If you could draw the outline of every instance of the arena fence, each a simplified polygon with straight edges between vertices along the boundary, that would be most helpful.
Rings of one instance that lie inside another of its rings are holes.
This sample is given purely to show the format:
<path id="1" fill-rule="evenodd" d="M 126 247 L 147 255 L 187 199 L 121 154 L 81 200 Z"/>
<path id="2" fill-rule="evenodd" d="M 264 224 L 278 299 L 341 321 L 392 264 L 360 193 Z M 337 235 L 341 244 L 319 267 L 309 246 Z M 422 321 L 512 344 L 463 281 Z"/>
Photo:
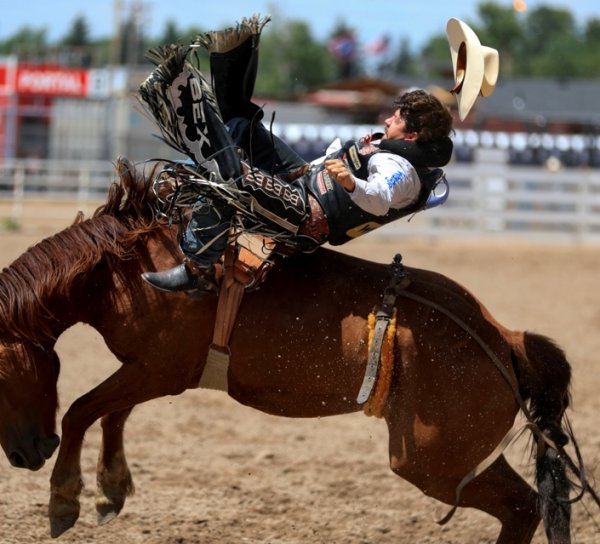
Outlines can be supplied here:
<path id="1" fill-rule="evenodd" d="M 478 161 L 469 164 L 453 163 L 445 169 L 451 187 L 449 200 L 442 206 L 416 215 L 408 221 L 402 220 L 391 224 L 378 231 L 384 236 L 467 237 L 515 238 L 575 242 L 600 242 L 600 171 L 593 169 L 559 169 L 555 171 L 536 167 L 521 167 L 488 161 L 482 156 Z M 0 162 L 0 227 L 67 226 L 79 210 L 88 215 L 105 200 L 109 185 L 115 179 L 114 166 L 110 162 L 76 161 L 13 160 Z"/>
<path id="2" fill-rule="evenodd" d="M 36 227 L 66 225 L 73 221 L 78 211 L 89 214 L 101 203 L 105 200 L 109 186 L 114 177 L 114 167 L 111 163 L 100 161 L 61 161 L 37 160 L 14 160 L 0 161 L 0 226 L 25 227 Z"/>
<path id="3" fill-rule="evenodd" d="M 421 214 L 414 229 L 427 236 L 447 237 L 451 236 L 506 237 L 554 241 L 587 242 L 600 242 L 600 172 L 592 169 L 560 169 L 555 171 L 534 167 L 520 167 L 482 162 L 467 165 L 454 164 L 445 169 L 451 187 L 449 199 L 444 205 Z M 387 229 L 396 234 L 414 234 L 413 229 L 399 225 L 392 225 Z"/>

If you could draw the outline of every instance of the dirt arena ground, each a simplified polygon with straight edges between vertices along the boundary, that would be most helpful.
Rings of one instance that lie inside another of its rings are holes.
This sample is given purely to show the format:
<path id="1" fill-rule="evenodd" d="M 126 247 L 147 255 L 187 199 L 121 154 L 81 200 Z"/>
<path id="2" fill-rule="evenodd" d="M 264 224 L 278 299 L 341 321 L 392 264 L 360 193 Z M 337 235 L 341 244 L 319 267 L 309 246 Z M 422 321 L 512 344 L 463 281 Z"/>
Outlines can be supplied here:
<path id="1" fill-rule="evenodd" d="M 492 518 L 473 510 L 460 510 L 447 526 L 439 527 L 433 519 L 447 509 L 389 472 L 387 461 L 387 434 L 384 422 L 358 414 L 311 420 L 287 420 L 269 416 L 236 404 L 223 393 L 195 390 L 180 396 L 156 400 L 135 409 L 126 429 L 126 448 L 137 490 L 119 517 L 106 526 L 97 527 L 94 508 L 95 464 L 99 443 L 99 425 L 94 425 L 85 438 L 82 466 L 85 480 L 80 521 L 58 541 L 67 544 L 116 542 L 126 544 L 267 543 L 413 544 L 418 543 L 478 544 L 494 542 L 499 526 Z M 345 251 L 386 263 L 400 250 L 407 265 L 437 270 L 459 281 L 477 295 L 500 321 L 511 328 L 532 330 L 553 337 L 566 351 L 574 370 L 572 422 L 591 473 L 600 481 L 600 430 L 597 419 L 600 412 L 600 247 L 494 242 L 461 242 L 381 239 L 372 234 L 345 247 Z M 32 473 L 12 468 L 2 454 L 0 461 L 0 542 L 4 544 L 50 543 L 46 514 L 52 458 L 42 470 Z M 79 324 L 62 336 L 57 347 L 63 363 L 59 385 L 63 412 L 72 402 L 118 366 L 96 332 Z M 576 544 L 600 543 L 600 513 L 589 501 L 575 506 L 573 536 Z M 50 231 L 30 233 L 0 233 L 0 267 L 5 265 Z M 531 473 L 523 442 L 513 445 L 507 456 L 531 482 Z M 541 529 L 536 534 L 534 543 L 546 542 Z M 594 521 L 586 511 L 586 506 L 596 516 Z"/>

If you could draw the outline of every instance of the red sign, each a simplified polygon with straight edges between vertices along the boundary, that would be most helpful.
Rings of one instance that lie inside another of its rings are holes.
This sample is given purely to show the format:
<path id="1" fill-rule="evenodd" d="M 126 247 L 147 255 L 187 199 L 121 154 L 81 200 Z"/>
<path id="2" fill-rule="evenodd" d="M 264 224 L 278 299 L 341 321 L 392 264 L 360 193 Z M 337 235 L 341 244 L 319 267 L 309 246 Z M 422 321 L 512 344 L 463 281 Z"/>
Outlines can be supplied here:
<path id="1" fill-rule="evenodd" d="M 5 153 L 6 137 L 6 120 L 9 101 L 7 97 L 0 95 L 0 159 L 4 158 Z"/>
<path id="2" fill-rule="evenodd" d="M 27 66 L 19 65 L 17 69 L 16 86 L 16 94 L 23 94 L 45 95 L 52 96 L 69 96 L 82 97 L 87 95 L 88 89 L 88 70 L 82 70 L 56 67 L 38 66 Z"/>
<path id="3" fill-rule="evenodd" d="M 14 92 L 14 83 L 16 66 L 17 64 L 16 57 L 0 57 L 0 95 L 12 95 Z"/>

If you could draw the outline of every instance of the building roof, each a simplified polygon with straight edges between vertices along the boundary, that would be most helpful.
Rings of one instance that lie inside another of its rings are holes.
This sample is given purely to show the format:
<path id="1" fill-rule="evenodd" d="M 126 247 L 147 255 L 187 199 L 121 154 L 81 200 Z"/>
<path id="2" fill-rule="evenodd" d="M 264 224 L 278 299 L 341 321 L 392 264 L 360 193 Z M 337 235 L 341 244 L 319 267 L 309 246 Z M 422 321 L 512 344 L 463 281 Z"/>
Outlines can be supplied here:
<path id="1" fill-rule="evenodd" d="M 600 125 L 600 110 L 599 106 L 600 86 L 600 80 L 577 80 L 561 81 L 545 79 L 513 79 L 509 80 L 500 80 L 492 96 L 478 100 L 477 111 L 481 116 L 529 121 L 539 125 L 543 125 L 549 122 L 563 122 L 590 125 Z"/>

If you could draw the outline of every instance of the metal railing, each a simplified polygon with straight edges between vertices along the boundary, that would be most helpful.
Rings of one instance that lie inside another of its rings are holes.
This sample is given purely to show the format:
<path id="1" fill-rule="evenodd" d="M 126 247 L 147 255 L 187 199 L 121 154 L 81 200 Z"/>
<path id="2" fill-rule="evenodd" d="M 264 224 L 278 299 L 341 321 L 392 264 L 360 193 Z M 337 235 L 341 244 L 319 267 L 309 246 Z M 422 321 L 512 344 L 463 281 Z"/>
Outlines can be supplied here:
<path id="1" fill-rule="evenodd" d="M 33 225 L 40 226 L 68 225 L 74 218 L 77 212 L 91 213 L 98 205 L 106 199 L 109 187 L 114 178 L 114 167 L 111 163 L 102 161 L 62 161 L 26 159 L 0 161 L 0 222 L 23 226 Z"/>
<path id="2" fill-rule="evenodd" d="M 538 167 L 517 167 L 504 164 L 492 164 L 481 161 L 470 164 L 451 164 L 445 169 L 450 185 L 450 197 L 444 205 L 416 215 L 407 226 L 406 221 L 399 221 L 386 226 L 380 233 L 393 236 L 464 237 L 491 237 L 600 242 L 600 171 L 593 169 L 566 169 L 553 172 Z M 66 225 L 70 223 L 79 209 L 89 214 L 105 200 L 108 189 L 115 177 L 113 164 L 109 162 L 29 160 L 0 161 L 0 223 L 8 221 L 25 227 L 31 224 Z"/>
<path id="3" fill-rule="evenodd" d="M 474 163 L 469 165 L 452 164 L 445 169 L 451 187 L 449 199 L 443 206 L 422 213 L 414 229 L 399 225 L 388 226 L 391 233 L 413 235 L 417 233 L 429 236 L 470 236 L 580 242 L 600 242 L 600 172 L 594 169 L 566 169 L 552 172 L 542 168 L 530 167 L 518 167 L 501 164 Z"/>

